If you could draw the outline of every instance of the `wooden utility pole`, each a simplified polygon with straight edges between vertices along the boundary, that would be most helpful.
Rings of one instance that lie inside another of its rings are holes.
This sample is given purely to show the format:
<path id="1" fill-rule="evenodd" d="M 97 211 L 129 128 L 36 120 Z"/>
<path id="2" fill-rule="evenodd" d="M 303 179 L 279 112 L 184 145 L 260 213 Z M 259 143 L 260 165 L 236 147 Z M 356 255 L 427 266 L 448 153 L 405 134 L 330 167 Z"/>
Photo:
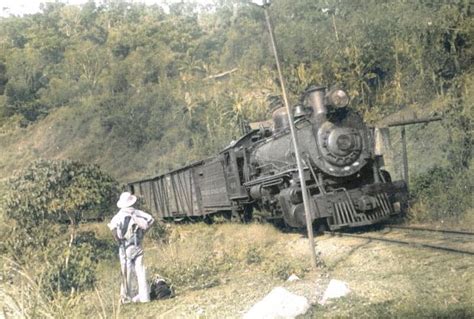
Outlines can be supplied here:
<path id="1" fill-rule="evenodd" d="M 303 167 L 299 150 L 298 144 L 292 111 L 289 104 L 286 87 L 279 60 L 276 43 L 274 35 L 270 17 L 268 12 L 268 8 L 270 4 L 268 0 L 266 0 L 263 5 L 266 22 L 270 36 L 271 43 L 279 78 L 283 99 L 287 112 L 294 149 L 295 156 L 302 192 L 304 209 L 305 213 L 308 237 L 309 241 L 312 259 L 312 263 L 315 269 L 317 268 L 317 264 L 312 223 L 312 219 L 310 213 L 310 207 Z"/>
<path id="2" fill-rule="evenodd" d="M 403 177 L 407 185 L 407 189 L 409 184 L 408 167 L 408 157 L 407 150 L 406 137 L 406 133 L 405 126 L 402 126 L 401 129 L 401 136 L 402 150 L 403 170 Z"/>
<path id="3" fill-rule="evenodd" d="M 432 117 L 430 118 L 422 118 L 418 119 L 416 118 L 407 120 L 395 121 L 386 124 L 387 127 L 394 127 L 401 126 L 401 132 L 400 130 L 401 135 L 402 151 L 403 173 L 403 178 L 406 183 L 408 189 L 409 183 L 409 178 L 408 155 L 407 150 L 406 131 L 405 126 L 408 125 L 423 123 L 427 123 L 431 122 L 440 121 L 444 118 L 440 117 Z"/>

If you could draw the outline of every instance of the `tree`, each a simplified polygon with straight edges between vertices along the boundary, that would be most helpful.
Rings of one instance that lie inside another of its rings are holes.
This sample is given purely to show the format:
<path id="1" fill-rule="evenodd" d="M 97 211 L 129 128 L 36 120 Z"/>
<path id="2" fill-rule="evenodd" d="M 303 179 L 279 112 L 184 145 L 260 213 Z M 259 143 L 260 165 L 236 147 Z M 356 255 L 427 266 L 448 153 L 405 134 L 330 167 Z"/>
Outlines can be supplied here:
<path id="1" fill-rule="evenodd" d="M 49 224 L 68 220 L 71 226 L 70 245 L 74 244 L 77 226 L 84 218 L 103 218 L 108 212 L 112 212 L 113 200 L 118 192 L 118 185 L 116 181 L 103 172 L 96 166 L 70 161 L 56 161 L 38 160 L 9 180 L 5 211 L 8 217 L 14 219 L 19 227 L 31 233 L 40 232 L 49 229 Z"/>
<path id="2" fill-rule="evenodd" d="M 8 182 L 8 190 L 5 200 L 4 209 L 6 216 L 14 220 L 16 224 L 5 244 L 7 251 L 13 259 L 22 264 L 30 264 L 34 265 L 34 261 L 46 266 L 31 270 L 36 274 L 41 286 L 45 288 L 48 295 L 61 291 L 66 292 L 76 291 L 81 288 L 91 287 L 95 279 L 94 266 L 100 252 L 94 251 L 97 240 L 89 235 L 86 240 L 83 233 L 77 241 L 77 231 L 78 225 L 84 218 L 96 218 L 103 217 L 113 212 L 113 208 L 118 189 L 118 183 L 112 178 L 103 172 L 96 166 L 70 161 L 54 161 L 40 160 L 33 163 L 25 169 L 18 172 Z M 64 229 L 63 223 L 69 221 L 69 239 Z"/>

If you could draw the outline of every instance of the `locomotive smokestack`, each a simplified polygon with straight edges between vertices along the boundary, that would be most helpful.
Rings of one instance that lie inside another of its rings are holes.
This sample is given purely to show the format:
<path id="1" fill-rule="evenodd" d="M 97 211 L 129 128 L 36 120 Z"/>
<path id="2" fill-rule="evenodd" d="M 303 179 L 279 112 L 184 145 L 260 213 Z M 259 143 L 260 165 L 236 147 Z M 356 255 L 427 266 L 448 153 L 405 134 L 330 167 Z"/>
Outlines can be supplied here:
<path id="1" fill-rule="evenodd" d="M 316 86 L 312 86 L 305 92 L 307 104 L 313 109 L 312 115 L 314 119 L 326 118 L 325 117 L 327 113 L 327 109 L 324 102 L 325 94 L 326 92 L 325 87 Z"/>

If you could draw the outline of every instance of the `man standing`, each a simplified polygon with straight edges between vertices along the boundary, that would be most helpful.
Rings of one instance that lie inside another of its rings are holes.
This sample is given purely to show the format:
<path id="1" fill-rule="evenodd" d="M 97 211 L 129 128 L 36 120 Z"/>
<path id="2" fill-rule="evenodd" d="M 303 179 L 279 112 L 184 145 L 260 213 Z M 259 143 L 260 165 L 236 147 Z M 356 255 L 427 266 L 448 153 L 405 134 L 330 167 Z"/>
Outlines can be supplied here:
<path id="1" fill-rule="evenodd" d="M 144 235 L 154 222 L 154 218 L 149 214 L 132 207 L 137 202 L 137 197 L 128 192 L 122 192 L 116 206 L 120 208 L 119 212 L 114 216 L 108 225 L 115 239 L 119 244 L 119 255 L 122 275 L 121 294 L 121 299 L 122 303 L 131 302 L 146 302 L 150 301 L 148 287 L 146 279 L 145 267 L 143 261 L 144 252 L 142 246 Z M 135 271 L 138 285 L 138 294 L 132 298 L 131 294 L 131 277 L 132 271 Z"/>

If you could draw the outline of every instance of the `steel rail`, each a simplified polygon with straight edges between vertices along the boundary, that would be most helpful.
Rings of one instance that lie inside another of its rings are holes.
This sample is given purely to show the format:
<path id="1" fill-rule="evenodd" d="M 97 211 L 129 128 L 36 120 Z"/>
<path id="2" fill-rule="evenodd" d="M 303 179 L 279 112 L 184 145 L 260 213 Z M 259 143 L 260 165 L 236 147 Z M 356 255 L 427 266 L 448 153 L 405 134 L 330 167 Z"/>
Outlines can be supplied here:
<path id="1" fill-rule="evenodd" d="M 405 245 L 415 247 L 424 247 L 432 249 L 441 250 L 451 252 L 461 253 L 463 254 L 474 255 L 474 251 L 464 250 L 430 244 L 415 242 L 405 241 L 394 239 L 390 239 L 386 238 L 363 235 L 350 234 L 346 233 L 336 232 L 325 231 L 324 234 L 328 234 L 333 236 L 348 237 L 358 238 L 372 240 L 387 242 L 392 243 Z"/>
<path id="2" fill-rule="evenodd" d="M 389 228 L 400 229 L 404 229 L 420 231 L 426 231 L 433 232 L 448 233 L 452 234 L 469 235 L 474 235 L 474 232 L 456 230 L 438 229 L 419 227 L 403 226 L 386 224 L 388 225 L 385 226 Z"/>

